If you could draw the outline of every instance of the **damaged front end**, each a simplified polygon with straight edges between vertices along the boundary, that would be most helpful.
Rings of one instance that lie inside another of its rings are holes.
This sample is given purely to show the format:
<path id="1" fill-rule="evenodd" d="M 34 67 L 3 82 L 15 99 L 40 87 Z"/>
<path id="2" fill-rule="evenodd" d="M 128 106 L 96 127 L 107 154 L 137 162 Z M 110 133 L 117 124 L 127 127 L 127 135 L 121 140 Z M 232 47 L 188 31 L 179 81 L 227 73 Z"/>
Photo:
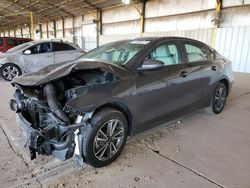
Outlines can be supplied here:
<path id="1" fill-rule="evenodd" d="M 28 140 L 26 145 L 29 147 L 31 160 L 36 158 L 36 154 L 51 155 L 61 160 L 65 160 L 71 158 L 75 153 L 81 157 L 81 141 L 79 141 L 84 127 L 90 121 L 88 121 L 91 117 L 93 112 L 86 112 L 78 111 L 67 105 L 71 101 L 76 98 L 83 95 L 87 92 L 89 87 L 93 87 L 113 81 L 118 78 L 113 74 L 102 69 L 96 68 L 87 70 L 72 69 L 68 75 L 47 82 L 42 82 L 41 84 L 25 85 L 15 80 L 12 84 L 16 89 L 14 97 L 10 102 L 10 108 L 16 112 L 18 124 L 26 136 Z"/>

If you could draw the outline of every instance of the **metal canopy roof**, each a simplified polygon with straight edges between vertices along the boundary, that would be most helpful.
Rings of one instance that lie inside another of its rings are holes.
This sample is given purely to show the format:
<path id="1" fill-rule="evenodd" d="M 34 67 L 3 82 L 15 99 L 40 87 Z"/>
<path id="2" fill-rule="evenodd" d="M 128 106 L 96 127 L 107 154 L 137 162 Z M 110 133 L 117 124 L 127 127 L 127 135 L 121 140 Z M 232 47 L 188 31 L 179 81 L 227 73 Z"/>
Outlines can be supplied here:
<path id="1" fill-rule="evenodd" d="M 122 4 L 122 0 L 0 0 L 0 29 L 1 31 L 15 28 L 30 24 L 30 11 L 32 11 L 34 19 L 35 24 L 61 19 L 63 17 L 68 17 L 77 16 L 91 12 L 96 10 L 100 10 L 120 5 Z"/>

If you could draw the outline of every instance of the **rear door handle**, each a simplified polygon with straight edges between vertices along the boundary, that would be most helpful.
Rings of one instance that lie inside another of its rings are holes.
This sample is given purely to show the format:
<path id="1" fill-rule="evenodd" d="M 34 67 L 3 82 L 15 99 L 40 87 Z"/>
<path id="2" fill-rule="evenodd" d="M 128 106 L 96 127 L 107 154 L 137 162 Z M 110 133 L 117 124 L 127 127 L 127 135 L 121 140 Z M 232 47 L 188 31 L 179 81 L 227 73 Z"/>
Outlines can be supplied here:
<path id="1" fill-rule="evenodd" d="M 185 76 L 189 75 L 189 72 L 185 71 L 183 71 L 179 74 L 183 77 L 187 77 Z"/>
<path id="2" fill-rule="evenodd" d="M 211 67 L 211 70 L 216 71 L 217 71 L 217 65 L 216 67 L 215 65 Z"/>

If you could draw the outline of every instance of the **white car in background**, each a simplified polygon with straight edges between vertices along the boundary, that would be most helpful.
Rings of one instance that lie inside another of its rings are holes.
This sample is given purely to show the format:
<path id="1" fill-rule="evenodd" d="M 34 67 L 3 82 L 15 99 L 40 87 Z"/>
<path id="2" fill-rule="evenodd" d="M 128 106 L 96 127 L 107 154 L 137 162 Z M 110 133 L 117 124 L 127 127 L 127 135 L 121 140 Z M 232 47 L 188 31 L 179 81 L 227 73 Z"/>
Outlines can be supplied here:
<path id="1" fill-rule="evenodd" d="M 50 64 L 63 62 L 66 61 L 72 61 L 76 59 L 85 53 L 80 47 L 74 44 L 69 42 L 65 42 L 61 40 L 46 40 L 41 41 L 34 41 L 22 44 L 9 50 L 5 53 L 0 53 L 0 74 L 2 78 L 8 81 L 12 81 L 16 77 L 20 75 L 36 71 Z"/>

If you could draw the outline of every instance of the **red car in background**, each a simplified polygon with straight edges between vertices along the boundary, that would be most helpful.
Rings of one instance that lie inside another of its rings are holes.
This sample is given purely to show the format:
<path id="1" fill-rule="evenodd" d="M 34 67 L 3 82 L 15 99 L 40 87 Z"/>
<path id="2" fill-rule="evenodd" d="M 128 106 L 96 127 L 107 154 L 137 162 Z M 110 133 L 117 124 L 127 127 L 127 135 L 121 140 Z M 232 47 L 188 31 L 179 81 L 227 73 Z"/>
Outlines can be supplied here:
<path id="1" fill-rule="evenodd" d="M 0 37 L 0 52 L 5 52 L 10 49 L 16 46 L 33 40 L 30 39 L 28 38 L 23 38 L 7 37 Z"/>

